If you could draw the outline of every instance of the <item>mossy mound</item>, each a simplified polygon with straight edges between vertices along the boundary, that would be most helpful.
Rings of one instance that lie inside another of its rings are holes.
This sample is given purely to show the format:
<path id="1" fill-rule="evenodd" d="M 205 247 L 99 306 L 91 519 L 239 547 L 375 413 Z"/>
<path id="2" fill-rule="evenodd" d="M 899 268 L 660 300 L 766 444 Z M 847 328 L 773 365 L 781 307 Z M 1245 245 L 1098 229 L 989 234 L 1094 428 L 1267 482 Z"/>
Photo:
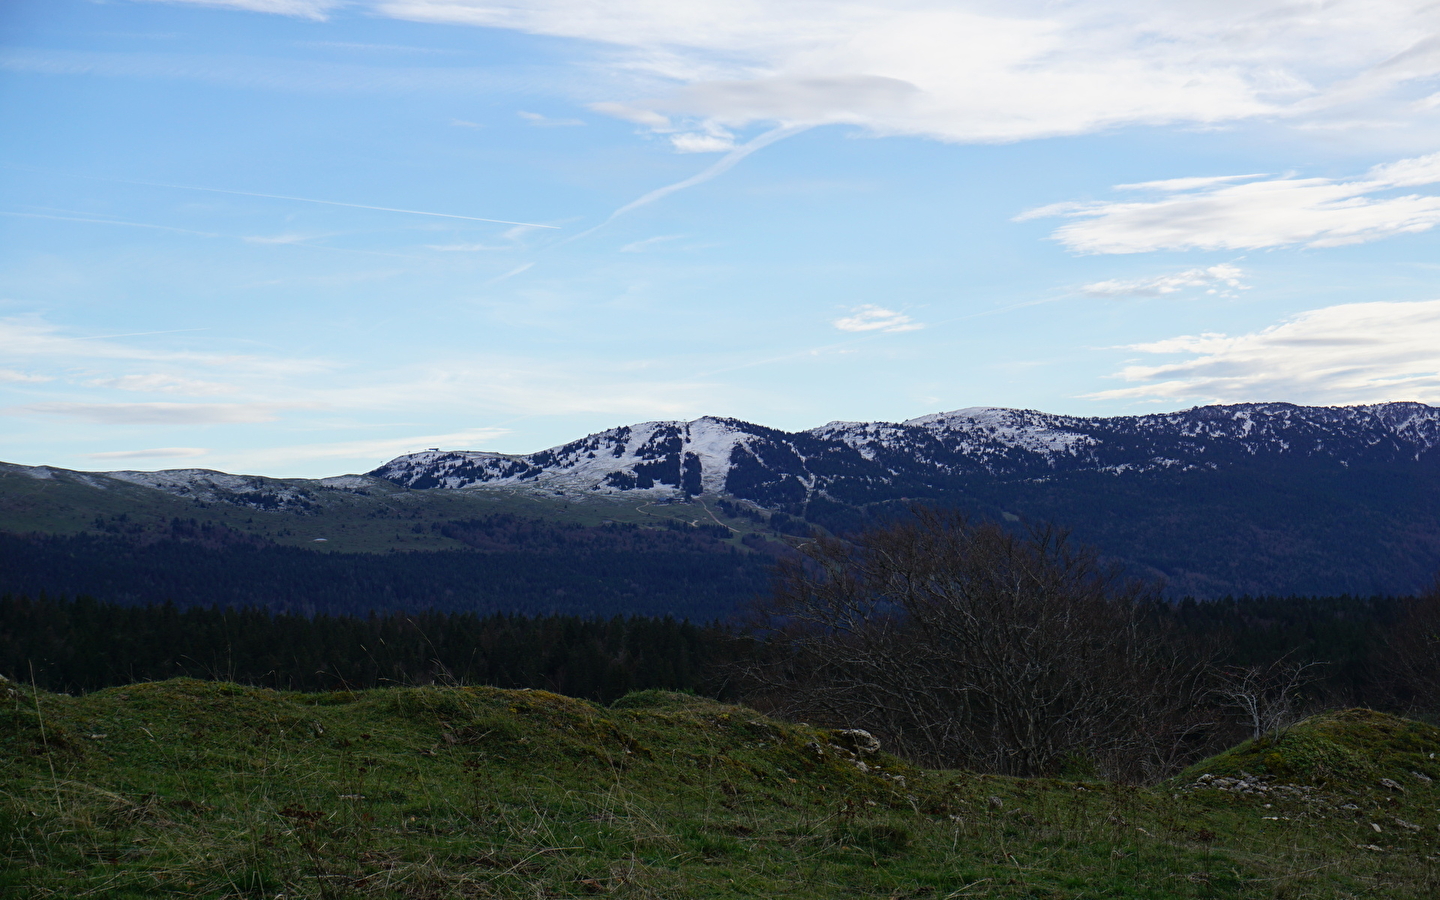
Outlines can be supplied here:
<path id="1" fill-rule="evenodd" d="M 638 691 L 633 691 L 611 702 L 610 709 L 641 709 L 664 710 L 694 709 L 706 706 L 719 706 L 716 702 L 696 695 L 655 689 L 649 689 Z"/>
<path id="2" fill-rule="evenodd" d="M 1251 740 L 1192 766 L 1173 780 L 1179 783 L 1191 782 L 1206 773 L 1217 776 L 1260 775 L 1285 783 L 1330 787 L 1357 786 L 1373 787 L 1385 779 L 1402 788 L 1429 788 L 1432 782 L 1440 779 L 1440 728 L 1368 709 L 1350 709 L 1315 715 L 1286 730 Z"/>

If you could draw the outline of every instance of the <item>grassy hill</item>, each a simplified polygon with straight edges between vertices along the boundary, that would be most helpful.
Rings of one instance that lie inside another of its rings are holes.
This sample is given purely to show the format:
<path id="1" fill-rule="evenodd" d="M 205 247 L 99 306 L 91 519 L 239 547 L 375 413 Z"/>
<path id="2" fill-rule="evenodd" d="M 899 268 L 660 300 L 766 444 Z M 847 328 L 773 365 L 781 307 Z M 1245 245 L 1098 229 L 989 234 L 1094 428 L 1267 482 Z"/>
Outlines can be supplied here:
<path id="1" fill-rule="evenodd" d="M 351 476 L 355 484 L 339 488 L 318 480 L 251 477 L 258 490 L 209 500 L 174 494 L 95 473 L 45 468 L 46 478 L 35 477 L 36 469 L 0 463 L 0 532 L 58 534 L 96 533 L 123 536 L 142 541 L 166 536 L 171 520 L 196 520 L 265 543 L 333 553 L 450 550 L 467 550 L 465 543 L 443 535 L 434 525 L 504 514 L 588 527 L 610 522 L 650 526 L 729 523 L 736 535 L 766 530 L 747 518 L 730 516 L 715 504 L 695 500 L 680 502 L 598 496 L 575 500 L 532 493 L 485 490 L 411 490 L 378 478 Z M 294 502 L 264 503 L 290 493 Z"/>
<path id="2" fill-rule="evenodd" d="M 0 743 L 0 897 L 275 898 L 625 897 L 1147 898 L 1434 897 L 1440 889 L 1439 730 L 1372 713 L 1342 713 L 1306 721 L 1269 746 L 1253 741 L 1152 790 L 1092 781 L 1022 780 L 914 768 L 843 733 L 774 721 L 745 708 L 660 691 L 628 695 L 608 708 L 543 692 L 470 687 L 420 687 L 323 694 L 280 693 L 223 683 L 175 679 L 68 697 L 1 684 Z M 1315 762 L 1338 747 L 1357 765 L 1316 773 Z"/>
<path id="3" fill-rule="evenodd" d="M 196 494 L 182 496 L 97 473 L 0 465 L 0 594 L 87 596 L 114 603 L 246 606 L 303 612 L 364 615 L 370 611 L 425 610 L 602 616 L 648 614 L 707 620 L 725 617 L 768 584 L 772 556 L 786 546 L 779 534 L 744 516 L 730 516 L 717 504 L 591 498 L 585 502 L 500 491 L 409 490 L 380 479 L 355 476 L 328 481 L 248 478 L 240 491 L 201 485 Z"/>

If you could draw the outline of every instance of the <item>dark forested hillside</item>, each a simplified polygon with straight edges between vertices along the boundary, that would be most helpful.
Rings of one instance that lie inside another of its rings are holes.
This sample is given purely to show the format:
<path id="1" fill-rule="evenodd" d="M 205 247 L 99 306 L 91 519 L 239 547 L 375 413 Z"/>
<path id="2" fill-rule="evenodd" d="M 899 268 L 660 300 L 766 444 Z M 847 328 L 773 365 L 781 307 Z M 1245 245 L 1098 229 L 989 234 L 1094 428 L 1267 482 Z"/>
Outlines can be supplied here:
<path id="1" fill-rule="evenodd" d="M 1440 569 L 1440 456 L 1412 466 L 1343 465 L 1327 460 L 1257 460 L 1223 470 L 1155 471 L 1121 477 L 1099 472 L 1073 472 L 1035 480 L 973 485 L 929 494 L 936 503 L 955 504 L 986 517 L 1016 515 L 1026 522 L 1053 522 L 1072 529 L 1076 539 L 1095 547 L 1139 577 L 1164 579 L 1168 596 L 1214 598 L 1229 595 L 1336 595 L 1409 594 L 1424 588 Z M 811 517 L 852 527 L 850 510 L 816 510 Z"/>
<path id="2" fill-rule="evenodd" d="M 702 621 L 729 616 L 744 600 L 767 588 L 770 557 L 732 547 L 702 528 L 642 529 L 631 526 L 580 527 L 503 516 L 434 525 L 473 549 L 376 553 L 326 553 L 265 543 L 219 528 L 179 522 L 164 537 L 146 533 L 141 540 L 121 534 L 35 535 L 0 534 L 0 591 L 18 594 L 84 595 L 122 604 L 173 602 L 180 608 L 201 605 L 244 606 L 309 615 L 428 610 L 481 613 L 566 614 L 583 616 L 668 615 Z"/>

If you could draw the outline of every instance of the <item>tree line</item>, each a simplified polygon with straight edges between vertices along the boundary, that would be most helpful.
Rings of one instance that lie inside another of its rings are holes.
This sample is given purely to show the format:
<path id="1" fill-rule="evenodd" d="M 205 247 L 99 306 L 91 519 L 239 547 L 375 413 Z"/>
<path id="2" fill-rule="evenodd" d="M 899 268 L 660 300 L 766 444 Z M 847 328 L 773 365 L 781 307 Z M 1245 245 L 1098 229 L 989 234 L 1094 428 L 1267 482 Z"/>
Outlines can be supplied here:
<path id="1" fill-rule="evenodd" d="M 663 617 L 632 616 L 591 619 L 567 615 L 472 614 L 428 611 L 357 616 L 279 613 L 261 608 L 178 607 L 170 603 L 130 606 L 78 598 L 0 596 L 0 671 L 17 681 L 31 681 L 48 690 L 75 693 L 136 682 L 182 677 L 233 681 L 278 689 L 308 691 L 358 690 L 380 686 L 443 683 L 485 684 L 506 688 L 534 688 L 604 702 L 647 687 L 725 695 L 727 686 L 716 677 L 747 645 L 726 629 Z"/>
<path id="2" fill-rule="evenodd" d="M 676 617 L 498 613 L 438 609 L 341 614 L 237 605 L 132 604 L 13 594 L 0 599 L 0 672 L 56 690 L 83 691 L 111 685 L 185 675 L 300 690 L 358 689 L 388 684 L 475 683 L 545 689 L 604 702 L 643 687 L 697 691 L 817 724 L 874 731 L 891 747 L 923 762 L 1017 775 L 1093 772 L 1137 781 L 1159 777 L 1222 747 L 1286 726 L 1311 710 L 1357 705 L 1428 716 L 1440 715 L 1440 586 L 1412 597 L 1258 597 L 1169 602 L 1155 584 L 1134 581 L 1055 528 L 1015 529 L 948 511 L 917 507 L 907 515 L 845 538 L 820 535 L 775 559 L 771 591 L 758 594 L 746 617 L 702 625 Z M 455 528 L 476 544 L 549 542 L 552 536 L 519 534 L 484 523 Z"/>

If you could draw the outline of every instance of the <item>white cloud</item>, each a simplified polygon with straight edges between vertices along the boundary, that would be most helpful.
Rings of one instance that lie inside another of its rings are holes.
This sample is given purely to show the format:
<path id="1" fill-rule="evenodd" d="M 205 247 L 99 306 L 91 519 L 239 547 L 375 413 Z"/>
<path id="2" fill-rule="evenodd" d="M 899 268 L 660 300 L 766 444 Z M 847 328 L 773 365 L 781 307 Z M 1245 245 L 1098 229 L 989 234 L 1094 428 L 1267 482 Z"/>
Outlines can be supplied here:
<path id="1" fill-rule="evenodd" d="M 698 133 L 682 133 L 669 136 L 672 146 L 680 153 L 727 152 L 734 149 L 735 145 L 733 136 L 726 136 Z"/>
<path id="2" fill-rule="evenodd" d="M 341 0 L 150 0 L 150 2 L 161 2 L 205 6 L 284 15 L 323 21 L 327 13 L 341 5 Z"/>
<path id="3" fill-rule="evenodd" d="M 667 117 L 651 110 L 635 107 L 625 104 L 614 102 L 598 102 L 589 105 L 591 109 L 597 112 L 637 124 L 643 125 L 658 131 L 670 130 L 671 124 Z"/>
<path id="4" fill-rule="evenodd" d="M 86 383 L 92 386 L 103 387 L 126 391 L 172 393 L 191 395 L 205 395 L 235 392 L 236 388 L 232 385 L 183 377 L 160 373 L 148 373 L 93 379 Z"/>
<path id="5" fill-rule="evenodd" d="M 123 451 L 110 451 L 85 454 L 87 458 L 101 460 L 152 459 L 159 458 L 192 458 L 207 455 L 210 451 L 205 448 L 173 447 Z"/>
<path id="6" fill-rule="evenodd" d="M 1164 195 L 1157 199 L 1134 202 L 1059 203 L 1022 213 L 1016 221 L 1055 216 L 1079 219 L 1057 229 L 1051 236 L 1077 253 L 1119 254 L 1167 250 L 1234 250 L 1283 246 L 1334 247 L 1429 230 L 1440 222 L 1440 196 L 1412 193 L 1395 196 L 1394 190 L 1440 183 L 1440 153 L 1373 167 L 1364 177 L 1350 181 L 1316 178 L 1241 176 L 1199 179 L 1179 179 L 1118 187 L 1152 190 Z"/>
<path id="7" fill-rule="evenodd" d="M 1127 366 L 1117 376 L 1136 385 L 1089 395 L 1096 399 L 1138 399 L 1231 402 L 1275 400 L 1320 404 L 1341 404 L 1407 400 L 1440 403 L 1440 300 L 1413 302 L 1380 302 L 1340 305 L 1307 311 L 1262 331 L 1239 335 L 1211 334 L 1184 336 L 1130 347 L 1145 354 L 1188 356 L 1179 362 Z"/>
<path id="8" fill-rule="evenodd" d="M 696 130 L 671 124 L 675 116 L 736 127 L 759 122 L 789 124 L 850 123 L 876 134 L 922 135 L 949 141 L 1002 141 L 1091 132 L 1123 124 L 1220 123 L 1261 116 L 1308 122 L 1341 114 L 1358 122 L 1432 115 L 1418 100 L 1421 87 L 1440 70 L 1429 0 L 1332 0 L 1323 4 L 1265 0 L 1244 4 L 1215 0 L 1175 4 L 1120 0 L 1061 3 L 1025 0 L 1000 5 L 986 0 L 736 0 L 728 4 L 688 0 L 368 0 L 380 14 L 416 21 L 466 24 L 588 40 L 614 48 L 595 62 L 619 72 L 651 77 L 653 86 L 595 109 L 660 130 Z"/>
<path id="9" fill-rule="evenodd" d="M 1134 279 L 1115 279 L 1092 283 L 1082 287 L 1081 291 L 1089 296 L 1113 298 L 1132 296 L 1160 296 L 1180 292 L 1188 288 L 1204 288 L 1206 293 L 1229 297 L 1236 296 L 1235 291 L 1249 289 L 1242 281 L 1244 274 L 1240 268 L 1227 264 L 1220 264 L 1214 266 L 1190 269 L 1165 275 Z"/>
<path id="10" fill-rule="evenodd" d="M 52 380 L 45 376 L 26 373 L 11 369 L 0 369 L 0 383 L 42 383 Z"/>
<path id="11" fill-rule="evenodd" d="M 832 325 L 839 330 L 853 332 L 881 331 L 886 332 L 899 332 L 916 330 L 926 327 L 922 324 L 913 322 L 909 316 L 889 309 L 873 305 L 864 305 L 851 310 L 852 315 L 832 321 Z"/>
<path id="12" fill-rule="evenodd" d="M 228 404 L 198 404 L 165 402 L 108 404 L 104 403 L 50 402 L 8 408 L 2 412 L 13 415 L 34 414 L 63 416 L 108 425 L 182 425 L 268 422 L 277 419 L 280 408 L 293 408 L 295 404 L 240 403 Z"/>

